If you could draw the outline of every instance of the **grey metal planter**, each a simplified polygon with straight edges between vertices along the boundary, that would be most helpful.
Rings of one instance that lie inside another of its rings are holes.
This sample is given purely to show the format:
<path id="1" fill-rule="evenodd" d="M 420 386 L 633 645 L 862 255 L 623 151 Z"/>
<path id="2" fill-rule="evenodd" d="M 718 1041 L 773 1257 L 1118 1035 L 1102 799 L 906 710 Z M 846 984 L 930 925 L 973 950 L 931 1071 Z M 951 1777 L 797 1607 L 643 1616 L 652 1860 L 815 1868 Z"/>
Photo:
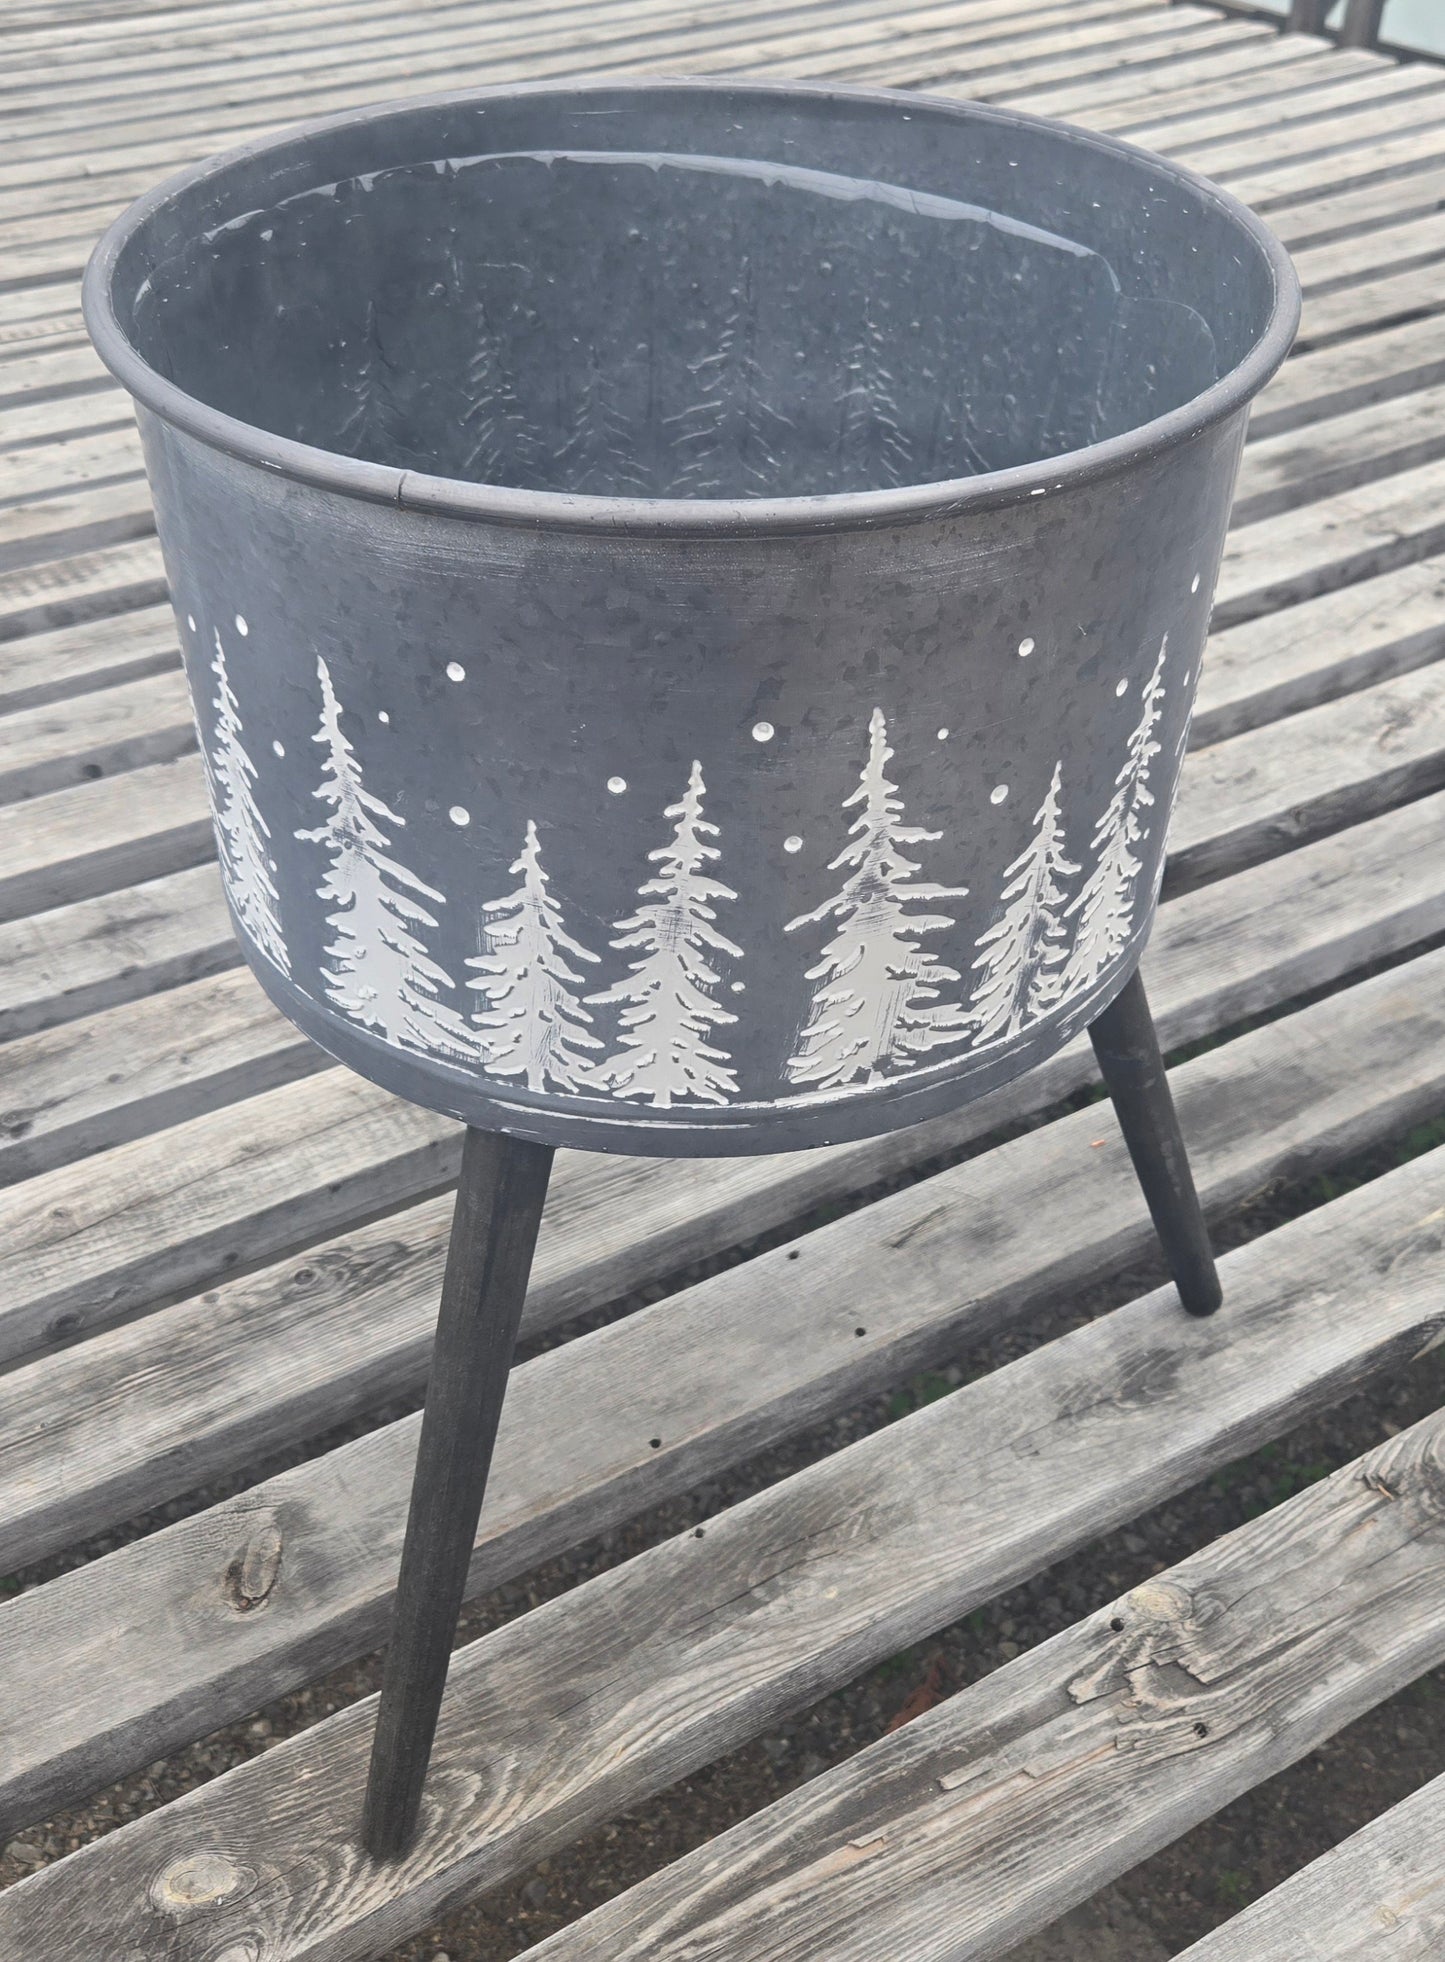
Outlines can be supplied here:
<path id="1" fill-rule="evenodd" d="M 1086 1025 L 1130 974 L 1148 928 L 1248 403 L 1289 345 L 1296 290 L 1282 252 L 1245 209 L 1175 166 L 1079 131 L 965 104 L 857 91 L 674 83 L 522 89 L 407 104 L 321 123 L 193 170 L 139 202 L 102 243 L 85 288 L 97 348 L 135 396 L 212 789 L 229 896 L 246 957 L 281 1008 L 342 1061 L 411 1099 L 541 1142 L 669 1153 L 773 1150 L 862 1136 L 948 1109 L 1032 1065 Z"/>
<path id="2" fill-rule="evenodd" d="M 1284 356 L 1297 323 L 1298 289 L 1282 250 L 1246 209 L 1192 174 L 1120 143 L 1015 114 L 906 94 L 723 82 L 603 83 L 420 100 L 316 124 L 191 170 L 140 201 L 105 237 L 86 275 L 85 312 L 100 354 L 135 396 L 208 773 L 226 890 L 246 958 L 277 1005 L 333 1055 L 401 1095 L 464 1118 L 470 1130 L 373 1777 L 372 1850 L 395 1853 L 410 1836 L 553 1145 L 681 1154 L 768 1151 L 859 1138 L 950 1109 L 1032 1066 L 1088 1025 L 1187 1306 L 1207 1313 L 1220 1295 L 1135 968 L 1151 921 L 1248 404 Z"/>

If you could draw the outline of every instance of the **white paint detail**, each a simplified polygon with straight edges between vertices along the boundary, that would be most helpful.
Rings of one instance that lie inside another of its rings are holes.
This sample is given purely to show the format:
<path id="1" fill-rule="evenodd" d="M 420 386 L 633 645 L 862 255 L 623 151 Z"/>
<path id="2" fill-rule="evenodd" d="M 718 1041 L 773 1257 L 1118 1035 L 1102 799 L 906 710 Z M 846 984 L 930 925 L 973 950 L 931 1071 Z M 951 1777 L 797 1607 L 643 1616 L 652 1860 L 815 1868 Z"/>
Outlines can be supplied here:
<path id="1" fill-rule="evenodd" d="M 465 680 L 466 671 L 462 663 L 452 661 L 447 664 L 445 671 L 447 678 L 454 683 L 459 683 Z"/>
<path id="2" fill-rule="evenodd" d="M 1067 995 L 1091 987 L 1126 948 L 1134 923 L 1136 888 L 1142 865 L 1137 849 L 1149 834 L 1142 814 L 1156 802 L 1149 786 L 1150 764 L 1161 748 L 1154 736 L 1164 692 L 1162 680 L 1169 642 L 1166 634 L 1151 676 L 1143 689 L 1141 715 L 1129 739 L 1124 763 L 1116 777 L 1114 793 L 1096 828 L 1091 845 L 1099 855 L 1096 866 L 1066 911 L 1078 921 L 1064 978 Z"/>
<path id="3" fill-rule="evenodd" d="M 833 920 L 837 928 L 806 975 L 815 985 L 808 1014 L 786 1067 L 789 1081 L 831 1091 L 859 1079 L 874 1083 L 908 1068 L 916 1056 L 966 1037 L 971 1024 L 959 1002 L 942 998 L 946 986 L 962 978 L 920 945 L 919 936 L 953 926 L 949 915 L 908 911 L 917 903 L 964 896 L 966 890 L 915 880 L 919 867 L 902 848 L 939 839 L 942 834 L 902 823 L 903 803 L 884 769 L 891 756 L 883 711 L 876 706 L 869 721 L 869 752 L 857 789 L 844 800 L 844 809 L 861 806 L 845 846 L 828 868 L 848 871 L 839 893 L 816 909 L 787 923 L 787 932 Z"/>
<path id="4" fill-rule="evenodd" d="M 273 739 L 272 748 L 275 755 L 279 758 L 285 755 L 285 748 L 283 743 L 278 739 Z"/>
<path id="5" fill-rule="evenodd" d="M 614 775 L 607 780 L 606 788 L 611 793 L 615 795 L 623 794 L 627 788 L 626 780 L 620 776 Z"/>
<path id="6" fill-rule="evenodd" d="M 644 1098 L 662 1109 L 685 1097 L 721 1105 L 737 1095 L 737 1082 L 728 1054 L 707 1040 L 716 1029 L 738 1019 L 713 998 L 721 979 L 712 958 L 719 955 L 742 958 L 742 950 L 715 929 L 717 902 L 735 900 L 738 894 L 706 871 L 706 864 L 721 857 L 717 846 L 704 841 L 719 836 L 717 827 L 702 817 L 705 786 L 700 764 L 694 760 L 685 794 L 663 814 L 676 821 L 671 843 L 648 854 L 660 870 L 639 888 L 640 907 L 618 924 L 612 947 L 640 953 L 626 977 L 588 1000 L 620 1007 L 618 1050 L 597 1072 L 597 1080 L 617 1096 Z"/>
<path id="7" fill-rule="evenodd" d="M 449 808 L 448 816 L 451 822 L 458 827 L 464 827 L 470 824 L 470 813 L 467 808 L 459 805 L 454 805 Z"/>
<path id="8" fill-rule="evenodd" d="M 790 854 L 795 854 L 801 851 L 804 842 L 801 836 L 794 834 L 784 839 L 784 851 Z"/>
<path id="9" fill-rule="evenodd" d="M 331 858 L 317 895 L 337 906 L 326 918 L 337 934 L 325 950 L 323 973 L 327 995 L 336 1006 L 393 1046 L 465 1061 L 476 1060 L 480 1045 L 465 1020 L 442 996 L 456 984 L 428 953 L 422 933 L 437 926 L 437 918 L 421 901 L 443 906 L 445 897 L 388 854 L 391 841 L 383 826 L 404 828 L 404 821 L 363 785 L 359 763 L 341 725 L 341 709 L 324 659 L 317 659 L 323 706 L 315 741 L 324 748 L 323 781 L 312 794 L 330 808 L 325 821 L 313 830 L 297 830 L 298 839 L 325 845 Z"/>
<path id="10" fill-rule="evenodd" d="M 535 823 L 529 819 L 521 852 L 509 869 L 522 883 L 510 896 L 483 904 L 485 952 L 466 961 L 480 976 L 466 984 L 485 999 L 472 1017 L 482 1033 L 485 1069 L 496 1075 L 523 1077 L 529 1090 L 540 1091 L 549 1085 L 564 1092 L 585 1091 L 603 1045 L 590 1031 L 593 1019 L 575 991 L 585 979 L 571 962 L 596 963 L 598 957 L 565 932 L 559 905 L 548 889 Z"/>
<path id="11" fill-rule="evenodd" d="M 996 806 L 1001 804 L 1008 798 L 1009 788 L 1007 784 L 1000 783 L 991 790 L 989 796 L 990 803 Z"/>
<path id="12" fill-rule="evenodd" d="M 937 732 L 937 740 L 942 741 L 948 740 L 951 731 L 946 727 L 942 727 Z"/>
<path id="13" fill-rule="evenodd" d="M 283 974 L 290 975 L 290 962 L 279 918 L 279 900 L 269 847 L 270 832 L 255 799 L 256 768 L 242 742 L 243 727 L 220 636 L 216 631 L 211 668 L 217 678 L 214 737 L 206 755 L 219 857 L 228 895 L 238 920 L 256 946 Z"/>
<path id="14" fill-rule="evenodd" d="M 1019 643 L 1018 654 L 1020 658 L 1028 658 L 1035 649 L 1036 643 L 1032 637 L 1026 637 Z"/>
<path id="15" fill-rule="evenodd" d="M 1035 817 L 1034 834 L 1026 847 L 1005 870 L 999 915 L 975 944 L 981 951 L 972 965 L 981 975 L 969 1005 L 978 1044 L 1011 1037 L 1052 1009 L 1063 998 L 1063 966 L 1069 951 L 1064 912 L 1069 880 L 1080 868 L 1065 856 L 1061 803 L 1061 764 L 1056 763 L 1049 789 Z"/>
<path id="16" fill-rule="evenodd" d="M 384 725 L 389 725 L 390 721 L 390 717 L 389 712 L 383 710 L 378 712 L 377 718 L 379 722 Z"/>
<path id="17" fill-rule="evenodd" d="M 1190 589 L 1191 594 L 1197 594 L 1201 584 L 1201 576 L 1197 573 L 1192 579 Z"/>
<path id="18" fill-rule="evenodd" d="M 240 613 L 235 615 L 235 624 L 237 632 L 243 637 L 249 636 L 249 626 L 246 620 Z"/>
<path id="19" fill-rule="evenodd" d="M 187 614 L 187 625 L 189 630 L 194 633 L 196 630 L 197 625 L 194 615 Z"/>
<path id="20" fill-rule="evenodd" d="M 751 734 L 758 743 L 765 743 L 771 740 L 776 732 L 773 724 L 766 721 L 759 721 L 754 725 Z"/>
<path id="21" fill-rule="evenodd" d="M 1127 677 L 1122 679 L 1116 684 L 1115 693 L 1117 698 L 1121 698 L 1127 693 L 1129 684 Z"/>

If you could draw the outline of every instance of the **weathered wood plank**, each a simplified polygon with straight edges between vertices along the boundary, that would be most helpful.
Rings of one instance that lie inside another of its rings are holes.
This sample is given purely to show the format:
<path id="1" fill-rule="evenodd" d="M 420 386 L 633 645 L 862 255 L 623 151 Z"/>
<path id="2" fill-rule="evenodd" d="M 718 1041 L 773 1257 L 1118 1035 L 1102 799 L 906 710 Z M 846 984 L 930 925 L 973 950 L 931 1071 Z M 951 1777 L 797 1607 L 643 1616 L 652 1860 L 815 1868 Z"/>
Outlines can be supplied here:
<path id="1" fill-rule="evenodd" d="M 1024 82 L 995 98 L 1002 103 L 1061 119 L 1082 119 L 1113 104 L 1127 104 L 1138 118 L 1161 113 L 1172 100 L 1199 99 L 1207 90 L 1207 100 L 1215 101 L 1236 82 L 1249 83 L 1267 73 L 1275 85 L 1286 86 L 1290 77 L 1317 79 L 1337 58 L 1333 49 L 1310 36 L 1292 35 L 1212 48 L 1197 56 L 1139 74 L 1114 74 L 1092 80 L 1043 86 Z M 967 74 L 946 77 L 946 84 L 967 88 Z"/>
<path id="2" fill-rule="evenodd" d="M 292 1962 L 318 1962 L 385 1949 L 458 1899 L 493 1884 L 1031 1573 L 1435 1341 L 1445 1323 L 1440 1164 L 1427 1157 L 1226 1257 L 1227 1309 L 1217 1319 L 1189 1322 L 1166 1289 L 1060 1339 L 551 1602 L 453 1655 L 418 1846 L 384 1873 L 362 1858 L 355 1832 L 375 1704 L 370 1698 L 0 1894 L 0 1940 L 28 1955 L 44 1934 L 54 1962 L 90 1962 L 100 1943 L 139 1961 L 221 1951 L 243 1938 Z M 1379 1638 L 1339 1656 L 1314 1708 L 1327 1729 L 1438 1658 L 1445 1623 L 1407 1610 L 1422 1555 L 1433 1580 L 1439 1551 L 1414 1508 L 1374 1493 L 1369 1514 L 1407 1527 L 1375 1545 L 1381 1577 Z M 267 1616 L 282 1612 L 296 1514 L 266 1511 L 247 1523 L 283 1553 Z M 872 1312 L 889 1312 L 889 1265 L 912 1265 L 938 1221 L 897 1245 L 874 1281 Z M 217 1584 L 241 1548 L 216 1546 L 191 1595 L 214 1620 Z M 200 1851 L 219 1880 L 201 1900 L 182 1878 Z M 1186 1784 L 1201 1776 L 1203 1758 L 1191 1748 L 1182 1766 Z M 1194 1734 L 1189 1723 L 1165 1725 L 1165 1742 Z M 1416 1463 L 1396 1444 L 1399 1473 Z"/>
<path id="3" fill-rule="evenodd" d="M 186 756 L 0 808 L 0 922 L 203 863 L 215 850 L 209 817 L 205 814 L 203 765 L 197 755 Z"/>
<path id="4" fill-rule="evenodd" d="M 1367 237 L 1371 227 L 1380 223 L 1392 224 L 1439 210 L 1445 190 L 1445 170 L 1429 167 L 1401 177 L 1387 178 L 1287 207 L 1269 215 L 1271 227 L 1293 251 L 1351 236 Z"/>
<path id="5" fill-rule="evenodd" d="M 180 668 L 180 659 L 174 618 L 168 605 L 97 618 L 80 624 L 0 642 L 0 714 L 35 708 Z"/>
<path id="6" fill-rule="evenodd" d="M 1422 64 L 1394 64 L 1372 56 L 1363 64 L 1337 68 L 1332 59 L 1320 71 L 1318 80 L 1273 96 L 1268 114 L 1271 127 L 1284 130 L 1298 124 L 1327 123 L 1338 117 L 1347 125 L 1354 110 L 1370 108 L 1386 99 L 1427 95 L 1441 88 L 1441 79 Z M 1170 113 L 1141 123 L 1126 113 L 1096 112 L 1091 126 L 1128 134 L 1129 140 L 1151 148 L 1188 145 L 1200 168 L 1208 171 L 1207 152 L 1260 130 L 1261 113 L 1257 98 L 1245 98 L 1242 91 L 1214 89 L 1196 109 L 1182 113 L 1171 99 Z"/>
<path id="7" fill-rule="evenodd" d="M 234 1280 L 0 1379 L 0 1566 L 23 1562 L 267 1451 L 419 1384 L 432 1330 L 449 1201 L 440 1200 L 307 1250 L 302 1259 Z M 546 1224 L 528 1315 L 533 1329 L 752 1233 L 775 1230 L 820 1205 L 845 1205 L 884 1179 L 1033 1114 L 1094 1077 L 1082 1042 L 1021 1083 L 948 1121 L 867 1146 L 720 1168 L 610 1161 L 561 1161 L 557 1204 Z M 1303 853 L 1288 884 L 1273 867 L 1239 883 L 1232 911 L 1219 904 L 1219 889 L 1164 910 L 1149 957 L 1148 978 L 1165 1043 L 1195 1039 L 1413 943 L 1445 922 L 1445 896 L 1431 890 L 1424 911 L 1414 909 L 1445 835 L 1445 799 L 1426 823 L 1394 816 L 1352 847 L 1339 839 Z M 1307 1089 L 1338 1129 L 1347 1109 L 1334 1076 L 1315 1074 L 1281 1134 L 1270 1113 L 1249 1117 L 1258 1059 L 1278 1053 L 1268 1045 L 1224 1053 L 1247 1074 L 1245 1090 L 1204 1098 L 1205 1120 L 1190 1141 L 1208 1203 L 1220 1205 L 1288 1157 L 1294 1173 Z M 1339 1059 L 1360 1126 L 1381 1106 L 1395 1122 L 1394 1085 L 1362 1079 L 1340 1025 L 1320 1053 Z M 1072 1176 L 1026 1154 L 1009 1159 L 1025 1191 L 1069 1189 Z M 1050 1202 L 1050 1250 L 1057 1253 L 1068 1217 Z M 993 1175 L 974 1166 L 965 1177 L 974 1198 Z M 182 1362 L 156 1380 L 156 1355 Z M 975 1297 L 986 1272 L 968 1255 Z M 1380 996 L 1358 998 L 1372 1015 Z"/>
<path id="8" fill-rule="evenodd" d="M 74 1017 L 92 1014 L 118 1003 L 178 986 L 238 965 L 240 958 L 214 863 L 0 925 L 0 1039 L 16 1039 Z"/>
<path id="9" fill-rule="evenodd" d="M 133 423 L 114 430 L 0 452 L 0 512 L 36 497 L 49 497 L 76 486 L 97 486 L 143 475 L 144 465 L 138 433 Z"/>
<path id="10" fill-rule="evenodd" d="M 0 187 L 47 183 L 74 170 L 77 131 L 103 109 L 102 140 L 88 144 L 83 155 L 93 175 L 132 165 L 164 167 L 184 139 L 248 122 L 266 128 L 291 118 L 302 95 L 319 104 L 339 93 L 363 101 L 370 90 L 404 78 L 414 89 L 448 59 L 468 67 L 486 61 L 500 80 L 527 68 L 555 67 L 559 52 L 570 51 L 574 74 L 605 66 L 608 52 L 642 61 L 671 42 L 744 48 L 750 34 L 797 43 L 800 52 L 894 42 L 932 28 L 992 68 L 1028 65 L 1036 46 L 1052 54 L 1071 47 L 1111 46 L 1132 31 L 1173 34 L 1174 22 L 1153 0 L 1061 0 L 1025 12 L 988 0 L 929 0 L 898 10 L 883 37 L 864 0 L 841 0 L 824 10 L 806 0 L 769 8 L 757 4 L 681 5 L 648 0 L 590 8 L 573 2 L 546 15 L 502 8 L 429 10 L 399 23 L 393 13 L 380 36 L 367 36 L 359 16 L 355 38 L 295 36 L 277 28 L 256 39 L 238 64 L 232 48 L 192 61 L 168 47 L 165 63 L 143 62 L 130 71 L 107 62 L 93 79 L 68 69 L 52 78 L 40 106 L 31 92 L 31 112 L 15 121 L 15 141 L 0 169 Z M 165 112 L 166 86 L 182 93 L 168 125 Z M 1179 18 L 1209 18 L 1192 7 Z"/>
<path id="11" fill-rule="evenodd" d="M 758 1962 L 815 1954 L 850 1962 L 901 1952 L 912 1962 L 986 1962 L 1231 1800 L 1298 1759 L 1364 1711 L 1445 1658 L 1445 1414 L 1435 1415 L 1166 1572 L 527 1952 L 539 1962 L 606 1956 L 613 1962 L 730 1962 L 743 1951 Z M 1445 1888 L 1427 1863 L 1397 1840 L 1395 1858 L 1357 1854 L 1355 1903 L 1312 1899 L 1321 1945 L 1293 1921 L 1278 1957 L 1428 1955 L 1417 1939 L 1426 1926 L 1445 1934 Z M 1411 1868 L 1420 1873 L 1422 1901 L 1403 1896 L 1403 1929 L 1370 1893 L 1385 1866 L 1399 1886 Z M 1262 1957 L 1247 1939 L 1232 1947 L 1206 1942 L 1187 1954 Z M 1354 1905 L 1357 1942 L 1342 1944 L 1334 1911 Z M 1355 1285 L 1368 1290 L 1373 1278 L 1362 1265 Z M 1426 1844 L 1445 1845 L 1438 1821 Z"/>
<path id="12" fill-rule="evenodd" d="M 5 1107 L 0 1113 L 0 1185 L 9 1184 L 289 1083 L 327 1066 L 329 1059 L 276 1011 L 246 969 L 235 969 L 17 1039 L 4 1051 Z"/>
<path id="13" fill-rule="evenodd" d="M 1436 663 L 1292 715 L 1282 733 L 1279 725 L 1264 725 L 1188 757 L 1188 795 L 1181 794 L 1171 826 L 1166 891 L 1179 892 L 1218 876 L 1245 860 L 1255 863 L 1388 807 L 1445 786 L 1445 666 Z"/>
<path id="14" fill-rule="evenodd" d="M 1300 429 L 1316 420 L 1352 412 L 1414 390 L 1435 386 L 1445 379 L 1445 360 L 1439 319 L 1433 315 L 1324 349 L 1291 357 L 1258 401 L 1250 421 L 1251 442 L 1270 440 L 1280 433 Z"/>
<path id="15" fill-rule="evenodd" d="M 26 635 L 156 605 L 168 595 L 159 547 L 152 537 L 142 541 L 85 552 L 64 559 L 0 574 L 0 644 Z"/>
<path id="16" fill-rule="evenodd" d="M 1293 202 L 1323 198 L 1372 181 L 1381 181 L 1397 173 L 1403 175 L 1445 162 L 1445 125 L 1437 124 L 1396 136 L 1386 133 L 1326 160 L 1311 160 L 1276 171 L 1268 169 L 1232 180 L 1229 189 L 1264 215 Z"/>
<path id="17" fill-rule="evenodd" d="M 1416 468 L 1445 454 L 1445 384 L 1406 395 L 1400 395 L 1327 421 L 1252 442 L 1246 449 L 1231 520 L 1234 525 L 1249 524 L 1310 502 L 1334 496 L 1360 485 Z"/>
<path id="18" fill-rule="evenodd" d="M 169 670 L 66 700 L 20 710 L 4 720 L 0 734 L 0 804 L 25 799 L 95 781 L 149 765 L 167 763 L 196 749 L 197 744 L 184 677 L 178 670 Z"/>
<path id="19" fill-rule="evenodd" d="M 684 58 L 698 68 L 761 69 L 779 60 L 811 64 L 821 72 L 850 65 L 841 50 L 856 46 L 865 65 L 877 65 L 878 27 L 864 0 L 841 0 L 824 16 L 813 6 L 729 18 L 727 12 L 694 8 L 590 11 L 549 41 L 528 24 L 490 36 L 473 21 L 434 28 L 416 27 L 384 58 L 316 51 L 317 79 L 299 82 L 281 56 L 272 77 L 222 68 L 211 80 L 224 99 L 200 102 L 165 115 L 162 88 L 155 90 L 153 136 L 144 120 L 116 125 L 119 142 L 89 149 L 84 174 L 57 174 L 51 156 L 15 161 L 0 184 L 0 218 L 99 211 L 130 199 L 152 179 L 221 145 L 245 141 L 280 123 L 365 102 L 396 79 L 403 54 L 407 87 L 464 86 L 469 79 L 495 81 L 646 68 Z M 890 20 L 890 42 L 919 45 L 905 62 L 926 66 L 930 47 L 958 50 L 983 42 L 969 62 L 974 74 L 1013 75 L 1035 71 L 1081 73 L 1108 66 L 1122 46 L 1142 60 L 1144 44 L 1177 51 L 1192 36 L 1228 40 L 1231 30 L 1186 20 L 1184 26 L 1146 0 L 1036 36 L 1022 20 L 1002 33 L 970 34 L 968 0 L 935 0 L 901 11 Z M 73 145 L 78 128 L 94 121 L 97 104 L 81 100 L 68 109 L 30 119 L 22 142 L 42 134 Z"/>
<path id="20" fill-rule="evenodd" d="M 1445 1950 L 1445 1779 L 1434 1780 L 1276 1888 L 1208 1936 L 1181 1953 L 1176 1962 L 1300 1962 L 1306 1955 L 1309 1962 L 1428 1962 Z"/>
<path id="21" fill-rule="evenodd" d="M 1191 732 L 1191 747 L 1198 749 L 1433 662 L 1445 651 L 1445 561 L 1431 558 L 1257 618 L 1211 636 L 1205 653 Z"/>
<path id="22" fill-rule="evenodd" d="M 1220 629 L 1445 550 L 1445 462 L 1438 461 L 1233 530 L 1228 536 L 1217 586 L 1213 623 Z"/>

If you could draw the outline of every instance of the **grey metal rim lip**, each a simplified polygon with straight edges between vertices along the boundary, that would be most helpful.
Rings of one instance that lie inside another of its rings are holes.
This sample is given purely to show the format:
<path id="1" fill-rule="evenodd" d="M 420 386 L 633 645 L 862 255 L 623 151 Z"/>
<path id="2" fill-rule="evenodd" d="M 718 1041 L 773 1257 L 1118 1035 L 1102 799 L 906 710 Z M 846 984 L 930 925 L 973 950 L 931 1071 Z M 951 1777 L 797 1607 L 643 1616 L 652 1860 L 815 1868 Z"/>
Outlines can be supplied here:
<path id="1" fill-rule="evenodd" d="M 85 323 L 101 360 L 133 396 L 162 419 L 223 453 L 295 481 L 339 494 L 445 517 L 525 528 L 645 537 L 738 538 L 861 529 L 982 512 L 1087 485 L 1184 443 L 1246 406 L 1288 355 L 1300 319 L 1300 292 L 1293 266 L 1278 239 L 1245 204 L 1194 171 L 1131 144 L 1046 118 L 919 92 L 820 84 L 770 83 L 722 75 L 675 78 L 588 77 L 404 97 L 291 127 L 178 172 L 133 203 L 105 232 L 87 264 L 81 296 Z M 121 249 L 152 213 L 194 183 L 295 141 L 395 113 L 523 96 L 593 92 L 729 91 L 746 95 L 907 105 L 994 121 L 1009 128 L 1045 128 L 1078 143 L 1138 160 L 1219 205 L 1256 242 L 1274 274 L 1274 301 L 1265 329 L 1244 359 L 1207 390 L 1164 415 L 1082 450 L 979 476 L 874 491 L 776 498 L 711 500 L 615 498 L 477 484 L 356 459 L 272 434 L 217 411 L 175 386 L 144 361 L 119 326 L 111 302 L 111 283 Z"/>

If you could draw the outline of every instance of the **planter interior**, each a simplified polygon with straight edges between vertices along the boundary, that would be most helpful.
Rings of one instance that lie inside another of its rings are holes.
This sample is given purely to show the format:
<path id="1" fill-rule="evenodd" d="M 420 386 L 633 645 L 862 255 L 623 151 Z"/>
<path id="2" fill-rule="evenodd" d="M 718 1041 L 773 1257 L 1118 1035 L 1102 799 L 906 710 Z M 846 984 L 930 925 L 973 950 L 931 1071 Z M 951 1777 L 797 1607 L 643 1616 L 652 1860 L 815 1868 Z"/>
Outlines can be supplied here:
<path id="1" fill-rule="evenodd" d="M 1085 449 L 1189 403 L 1235 366 L 1262 335 L 1276 298 L 1268 266 L 1206 191 L 1062 128 L 973 113 L 937 145 L 867 100 L 658 89 L 650 96 L 521 94 L 431 116 L 405 113 L 266 149 L 224 173 L 224 198 L 209 212 L 205 177 L 151 228 L 114 289 L 120 327 L 147 364 L 193 398 L 263 432 L 404 470 L 523 489 L 648 498 L 794 497 L 971 477 Z"/>

